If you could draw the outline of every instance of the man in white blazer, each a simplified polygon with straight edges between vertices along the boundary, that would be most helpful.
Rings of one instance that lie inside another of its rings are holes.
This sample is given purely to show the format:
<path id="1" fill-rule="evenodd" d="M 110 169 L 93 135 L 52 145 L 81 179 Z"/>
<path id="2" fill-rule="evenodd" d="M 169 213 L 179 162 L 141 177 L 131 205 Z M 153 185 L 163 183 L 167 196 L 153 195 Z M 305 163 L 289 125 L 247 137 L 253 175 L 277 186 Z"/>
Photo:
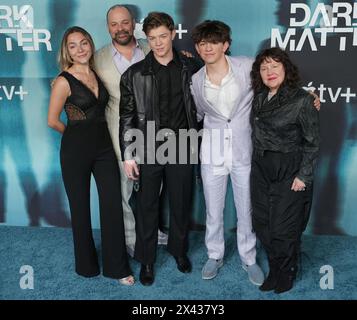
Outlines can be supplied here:
<path id="1" fill-rule="evenodd" d="M 264 274 L 256 262 L 256 236 L 252 229 L 250 190 L 250 176 L 252 147 L 251 138 L 250 113 L 253 94 L 250 83 L 250 73 L 253 60 L 246 57 L 230 57 L 226 55 L 231 42 L 229 26 L 219 21 L 205 21 L 196 27 L 193 32 L 193 39 L 198 53 L 206 65 L 192 77 L 192 92 L 196 104 L 199 120 L 204 120 L 204 132 L 201 147 L 201 170 L 206 206 L 206 231 L 205 242 L 208 252 L 208 260 L 202 270 L 202 279 L 213 279 L 217 274 L 219 268 L 223 265 L 224 249 L 224 235 L 223 216 L 228 178 L 230 176 L 232 185 L 237 216 L 237 245 L 243 269 L 248 272 L 249 280 L 256 285 L 261 285 L 264 280 Z"/>
<path id="2" fill-rule="evenodd" d="M 122 200 L 124 215 L 125 234 L 128 253 L 133 257 L 136 238 L 135 229 L 135 221 L 132 209 L 129 204 L 129 200 L 132 194 L 133 186 L 133 180 L 128 179 L 124 172 L 119 145 L 119 115 L 120 93 L 120 82 L 121 76 L 126 70 L 131 65 L 142 60 L 150 51 L 147 41 L 143 39 L 135 39 L 134 32 L 136 23 L 134 17 L 129 8 L 123 5 L 114 5 L 107 11 L 107 26 L 112 42 L 96 52 L 94 57 L 95 65 L 95 70 L 103 82 L 108 91 L 110 96 L 106 110 L 106 118 L 113 143 L 114 149 L 119 163 L 121 179 Z M 159 244 L 163 244 L 167 243 L 167 236 L 159 232 Z"/>

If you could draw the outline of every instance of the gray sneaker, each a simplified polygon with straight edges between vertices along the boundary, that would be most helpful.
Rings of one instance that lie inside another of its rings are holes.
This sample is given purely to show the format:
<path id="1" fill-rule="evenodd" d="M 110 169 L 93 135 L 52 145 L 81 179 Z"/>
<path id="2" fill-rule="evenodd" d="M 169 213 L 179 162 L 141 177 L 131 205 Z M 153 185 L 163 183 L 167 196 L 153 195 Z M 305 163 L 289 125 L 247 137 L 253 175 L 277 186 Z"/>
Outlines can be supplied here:
<path id="1" fill-rule="evenodd" d="M 208 280 L 212 279 L 216 277 L 218 272 L 218 269 L 223 266 L 223 259 L 215 260 L 217 259 L 208 259 L 202 270 L 202 279 L 207 280 Z"/>
<path id="2" fill-rule="evenodd" d="M 264 275 L 261 269 L 258 264 L 254 263 L 256 264 L 251 265 L 247 266 L 249 265 L 242 264 L 242 268 L 246 271 L 247 271 L 249 279 L 253 284 L 259 286 L 263 284 L 264 280 Z"/>
<path id="3" fill-rule="evenodd" d="M 168 241 L 168 236 L 167 234 L 162 232 L 159 229 L 158 231 L 158 245 L 167 245 Z"/>

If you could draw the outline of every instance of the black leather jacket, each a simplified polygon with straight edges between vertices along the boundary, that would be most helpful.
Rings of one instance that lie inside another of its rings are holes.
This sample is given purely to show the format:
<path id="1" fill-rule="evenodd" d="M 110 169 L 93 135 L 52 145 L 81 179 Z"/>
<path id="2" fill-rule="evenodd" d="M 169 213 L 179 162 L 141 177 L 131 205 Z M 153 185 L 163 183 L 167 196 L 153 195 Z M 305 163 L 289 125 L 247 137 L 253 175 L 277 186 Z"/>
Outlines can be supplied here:
<path id="1" fill-rule="evenodd" d="M 313 96 L 302 89 L 291 89 L 283 87 L 267 102 L 268 89 L 256 95 L 253 101 L 252 116 L 252 137 L 254 153 L 263 155 L 264 151 L 273 151 L 285 153 L 290 152 L 302 152 L 302 159 L 299 172 L 296 176 L 306 184 L 311 184 L 313 177 L 313 171 L 318 155 L 320 138 L 319 131 L 319 117 L 318 112 L 313 105 Z"/>
<path id="2" fill-rule="evenodd" d="M 125 149 L 133 142 L 124 140 L 124 136 L 127 131 L 134 128 L 141 130 L 146 138 L 147 121 L 155 121 L 155 128 L 157 133 L 160 127 L 160 119 L 157 87 L 157 83 L 153 69 L 153 62 L 154 56 L 151 51 L 144 59 L 128 68 L 126 72 L 122 75 L 120 85 L 121 94 L 120 105 L 120 116 L 119 137 L 122 159 L 130 159 L 127 153 L 124 158 Z M 192 74 L 199 70 L 201 66 L 200 62 L 193 58 L 188 58 L 179 53 L 178 54 L 182 64 L 182 88 L 184 104 L 189 128 L 197 129 L 196 106 L 190 92 L 190 87 Z"/>

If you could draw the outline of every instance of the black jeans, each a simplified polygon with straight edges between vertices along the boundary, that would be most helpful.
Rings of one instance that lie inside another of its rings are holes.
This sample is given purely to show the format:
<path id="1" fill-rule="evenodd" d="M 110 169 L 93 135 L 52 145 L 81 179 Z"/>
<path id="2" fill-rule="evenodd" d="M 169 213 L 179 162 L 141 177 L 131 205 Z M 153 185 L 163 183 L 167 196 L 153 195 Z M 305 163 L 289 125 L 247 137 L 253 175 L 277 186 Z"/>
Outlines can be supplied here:
<path id="1" fill-rule="evenodd" d="M 113 148 L 110 136 L 105 122 L 83 121 L 67 126 L 62 138 L 61 149 L 61 163 L 63 179 L 70 206 L 73 234 L 76 272 L 81 275 L 89 277 L 100 273 L 97 255 L 92 235 L 90 208 L 90 182 L 92 172 L 96 182 L 99 198 L 102 252 L 103 272 L 104 276 L 117 279 L 125 277 L 131 274 L 126 252 L 120 180 L 118 164 Z"/>
<path id="2" fill-rule="evenodd" d="M 288 272 L 297 266 L 298 255 L 300 248 L 301 235 L 305 228 L 308 220 L 311 206 L 312 196 L 312 187 L 308 185 L 305 191 L 292 191 L 291 187 L 299 168 L 301 160 L 301 153 L 292 153 L 264 152 L 264 155 L 254 154 L 252 159 L 251 180 L 251 195 L 253 212 L 252 217 L 253 227 L 256 233 L 267 253 L 269 260 L 279 265 L 280 270 Z"/>

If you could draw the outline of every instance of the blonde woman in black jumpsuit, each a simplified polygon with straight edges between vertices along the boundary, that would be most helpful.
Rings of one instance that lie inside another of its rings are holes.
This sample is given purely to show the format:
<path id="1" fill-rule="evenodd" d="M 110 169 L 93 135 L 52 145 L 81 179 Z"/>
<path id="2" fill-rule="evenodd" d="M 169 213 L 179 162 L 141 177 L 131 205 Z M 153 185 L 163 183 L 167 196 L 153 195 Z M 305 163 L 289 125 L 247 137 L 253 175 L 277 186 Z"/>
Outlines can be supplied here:
<path id="1" fill-rule="evenodd" d="M 95 245 L 93 240 L 90 213 L 90 187 L 91 173 L 95 178 L 99 197 L 102 251 L 103 276 L 118 279 L 122 285 L 133 285 L 134 281 L 126 253 L 120 183 L 119 170 L 111 139 L 107 128 L 104 113 L 108 100 L 108 93 L 99 78 L 92 69 L 94 46 L 91 36 L 83 29 L 79 27 L 71 27 L 66 31 L 62 41 L 60 56 L 60 64 L 62 72 L 55 81 L 52 90 L 48 115 L 48 125 L 63 134 L 60 154 L 62 173 L 64 183 L 70 206 L 74 245 L 75 263 L 76 272 L 80 275 L 86 277 L 92 277 L 98 275 L 100 271 Z M 67 126 L 59 120 L 63 107 L 67 115 Z"/>

